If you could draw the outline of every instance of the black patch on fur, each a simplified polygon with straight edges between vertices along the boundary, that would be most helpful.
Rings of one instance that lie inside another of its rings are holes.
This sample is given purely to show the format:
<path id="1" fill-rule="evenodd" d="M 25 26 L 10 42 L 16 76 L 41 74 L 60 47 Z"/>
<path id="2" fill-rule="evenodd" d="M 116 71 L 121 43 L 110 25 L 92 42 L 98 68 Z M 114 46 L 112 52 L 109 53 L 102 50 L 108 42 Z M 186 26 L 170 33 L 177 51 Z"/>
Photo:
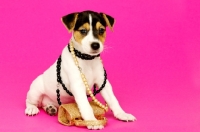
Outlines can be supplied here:
<path id="1" fill-rule="evenodd" d="M 113 26 L 115 21 L 114 18 L 108 15 L 106 15 L 109 21 L 111 26 Z"/>
<path id="2" fill-rule="evenodd" d="M 93 34 L 95 38 L 98 38 L 99 33 L 99 29 L 96 29 L 96 23 L 99 22 L 105 27 L 106 27 L 106 23 L 104 19 L 100 14 L 96 15 L 95 14 L 91 14 L 92 18 L 92 24 L 93 30 Z"/>
<path id="3" fill-rule="evenodd" d="M 75 31 L 79 29 L 79 27 L 86 23 L 90 24 L 89 21 L 89 14 L 91 14 L 92 20 L 93 33 L 94 37 L 98 38 L 99 29 L 96 29 L 96 23 L 99 22 L 104 26 L 106 27 L 106 23 L 104 19 L 101 14 L 91 11 L 85 11 L 83 12 L 82 12 L 78 14 L 78 18 L 76 22 L 74 30 L 75 30 Z"/>
<path id="4" fill-rule="evenodd" d="M 81 12 L 78 14 L 78 18 L 76 22 L 74 30 L 78 30 L 79 27 L 86 23 L 90 24 L 89 23 L 89 14 L 91 14 L 92 18 L 92 26 L 95 27 L 96 27 L 96 23 L 99 21 L 103 26 L 106 26 L 106 23 L 101 14 L 91 11 L 83 11 L 85 12 Z"/>
<path id="5" fill-rule="evenodd" d="M 109 22 L 112 27 L 113 27 L 115 21 L 114 18 L 109 15 L 105 14 L 108 19 Z M 101 14 L 102 17 L 103 15 L 103 13 L 99 13 Z"/>
<path id="6" fill-rule="evenodd" d="M 99 13 L 91 11 L 87 10 L 89 11 L 85 11 L 78 13 L 72 13 L 67 15 L 63 17 L 62 18 L 63 23 L 66 25 L 69 30 L 71 30 L 73 27 L 74 26 L 74 30 L 77 31 L 82 25 L 86 23 L 90 24 L 89 21 L 89 14 L 91 14 L 92 20 L 93 33 L 94 37 L 98 38 L 99 33 L 99 29 L 96 29 L 96 23 L 99 22 L 105 27 L 107 26 L 106 22 L 103 17 L 103 13 Z M 105 14 L 108 19 L 109 22 L 112 27 L 114 23 L 114 18 L 110 16 Z M 71 23 L 73 23 L 77 14 L 78 14 L 78 17 L 76 23 L 75 21 L 75 26 Z"/>
<path id="7" fill-rule="evenodd" d="M 78 18 L 75 25 L 74 29 L 75 31 L 79 29 L 79 26 L 80 28 L 83 24 L 88 23 L 89 25 L 89 14 L 87 12 L 83 12 L 78 14 Z"/>
<path id="8" fill-rule="evenodd" d="M 73 23 L 75 19 L 77 13 L 72 13 L 70 14 L 69 14 L 63 17 L 62 18 L 63 23 L 66 25 L 69 30 L 71 30 L 73 26 L 71 23 Z"/>

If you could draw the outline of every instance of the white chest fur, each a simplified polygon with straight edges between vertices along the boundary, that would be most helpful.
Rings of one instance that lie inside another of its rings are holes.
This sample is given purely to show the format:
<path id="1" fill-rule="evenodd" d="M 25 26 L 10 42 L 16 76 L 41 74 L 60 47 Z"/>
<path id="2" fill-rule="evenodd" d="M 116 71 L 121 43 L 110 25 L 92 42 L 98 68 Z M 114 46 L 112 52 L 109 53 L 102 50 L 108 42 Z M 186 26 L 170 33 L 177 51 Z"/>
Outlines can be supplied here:
<path id="1" fill-rule="evenodd" d="M 72 89 L 73 85 L 75 85 L 79 87 L 76 89 L 80 89 L 81 92 L 83 89 L 86 94 L 86 89 L 84 88 L 82 80 L 80 76 L 80 72 L 78 70 L 77 66 L 75 65 L 71 55 L 66 45 L 62 53 L 61 72 L 61 77 L 63 82 L 67 88 L 70 92 L 74 90 Z M 97 57 L 92 60 L 83 60 L 79 58 L 77 58 L 79 62 L 79 64 L 88 81 L 89 86 L 91 87 L 95 84 L 100 85 L 103 83 L 104 77 L 104 73 L 103 66 L 101 62 L 100 57 Z M 55 62 L 50 68 L 45 71 L 43 75 L 45 88 L 45 92 L 44 93 L 51 97 L 51 98 L 55 104 L 57 102 L 56 94 L 57 85 L 56 68 L 57 62 Z M 61 98 L 60 96 L 62 102 L 65 103 L 69 102 L 73 97 L 72 97 L 66 93 L 66 92 L 61 85 L 60 88 L 60 92 Z"/>

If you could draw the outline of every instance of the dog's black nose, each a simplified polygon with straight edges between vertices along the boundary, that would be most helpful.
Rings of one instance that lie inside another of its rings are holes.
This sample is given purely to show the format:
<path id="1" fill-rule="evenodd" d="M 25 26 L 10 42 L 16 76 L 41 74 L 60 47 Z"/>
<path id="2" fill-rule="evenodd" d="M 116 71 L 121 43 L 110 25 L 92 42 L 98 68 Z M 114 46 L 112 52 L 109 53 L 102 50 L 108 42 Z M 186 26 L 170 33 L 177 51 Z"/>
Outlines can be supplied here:
<path id="1" fill-rule="evenodd" d="M 94 50 L 98 50 L 100 48 L 100 44 L 96 42 L 95 42 L 91 44 L 92 49 Z"/>

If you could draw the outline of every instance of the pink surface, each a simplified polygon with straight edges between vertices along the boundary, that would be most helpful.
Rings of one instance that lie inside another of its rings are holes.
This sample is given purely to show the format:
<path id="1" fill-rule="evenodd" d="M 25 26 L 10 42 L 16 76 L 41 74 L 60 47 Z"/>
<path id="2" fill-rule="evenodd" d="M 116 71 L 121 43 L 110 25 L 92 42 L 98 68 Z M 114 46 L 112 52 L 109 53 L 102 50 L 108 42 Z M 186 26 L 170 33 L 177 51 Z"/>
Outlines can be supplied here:
<path id="1" fill-rule="evenodd" d="M 108 77 L 113 86 L 116 95 L 124 109 L 137 117 L 138 121 L 130 123 L 121 122 L 114 119 L 110 111 L 107 115 L 108 123 L 104 131 L 162 132 L 200 132 L 200 0 L 167 0 L 163 1 L 155 0 L 133 0 L 119 1 L 113 0 L 99 1 L 90 0 L 86 1 L 64 0 L 55 1 L 43 0 L 28 1 L 24 0 L 0 0 L 0 55 L 0 98 L 1 102 L 0 113 L 0 132 L 18 131 L 23 132 L 36 132 L 41 131 L 45 132 L 56 131 L 88 131 L 84 128 L 68 127 L 60 125 L 57 121 L 57 117 L 52 117 L 41 111 L 39 115 L 34 117 L 28 117 L 24 115 L 26 93 L 32 80 L 46 69 L 56 60 L 64 46 L 68 43 L 70 36 L 60 21 L 61 16 L 65 15 L 72 12 L 85 10 L 87 9 L 104 12 L 116 18 L 116 22 L 114 28 L 114 32 L 107 30 L 106 50 L 102 55 L 108 73 Z"/>

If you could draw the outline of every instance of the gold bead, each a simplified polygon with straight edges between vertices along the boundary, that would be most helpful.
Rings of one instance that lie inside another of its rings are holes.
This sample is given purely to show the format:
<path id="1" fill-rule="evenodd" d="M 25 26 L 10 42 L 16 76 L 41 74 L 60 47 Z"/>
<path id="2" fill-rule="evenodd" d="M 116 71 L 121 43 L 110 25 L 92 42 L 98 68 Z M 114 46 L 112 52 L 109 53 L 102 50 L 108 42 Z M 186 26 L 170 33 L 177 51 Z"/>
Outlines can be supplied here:
<path id="1" fill-rule="evenodd" d="M 87 91 L 90 91 L 90 88 L 85 85 Z"/>
<path id="2" fill-rule="evenodd" d="M 85 78 L 85 76 L 83 76 L 83 81 L 87 81 Z"/>
<path id="3" fill-rule="evenodd" d="M 86 79 L 85 75 L 82 75 L 82 77 L 85 81 Z"/>
<path id="4" fill-rule="evenodd" d="M 87 81 L 84 81 L 85 86 L 88 87 L 89 87 Z"/>
<path id="5" fill-rule="evenodd" d="M 87 86 L 85 86 L 87 90 L 87 91 L 91 91 L 89 87 Z"/>
<path id="6" fill-rule="evenodd" d="M 103 106 L 100 102 L 99 106 L 102 108 L 103 108 Z"/>
<path id="7" fill-rule="evenodd" d="M 86 80 L 84 76 L 81 76 L 83 81 L 86 82 Z"/>
<path id="8" fill-rule="evenodd" d="M 82 77 L 81 76 L 83 82 L 84 82 L 85 85 L 85 82 L 88 82 Z"/>
<path id="9" fill-rule="evenodd" d="M 70 47 L 70 51 L 73 52 L 74 52 L 74 48 L 72 47 Z"/>
<path id="10" fill-rule="evenodd" d="M 91 90 L 87 90 L 90 92 L 87 93 L 92 94 L 92 91 Z"/>
<path id="11" fill-rule="evenodd" d="M 107 106 L 104 110 L 107 112 L 108 110 Z"/>
<path id="12" fill-rule="evenodd" d="M 96 103 L 98 102 L 97 99 L 92 100 Z"/>
<path id="13" fill-rule="evenodd" d="M 94 100 L 95 100 L 94 94 L 93 96 L 90 95 L 93 101 Z"/>
<path id="14" fill-rule="evenodd" d="M 97 101 L 97 105 L 100 105 L 100 103 L 101 102 Z"/>

